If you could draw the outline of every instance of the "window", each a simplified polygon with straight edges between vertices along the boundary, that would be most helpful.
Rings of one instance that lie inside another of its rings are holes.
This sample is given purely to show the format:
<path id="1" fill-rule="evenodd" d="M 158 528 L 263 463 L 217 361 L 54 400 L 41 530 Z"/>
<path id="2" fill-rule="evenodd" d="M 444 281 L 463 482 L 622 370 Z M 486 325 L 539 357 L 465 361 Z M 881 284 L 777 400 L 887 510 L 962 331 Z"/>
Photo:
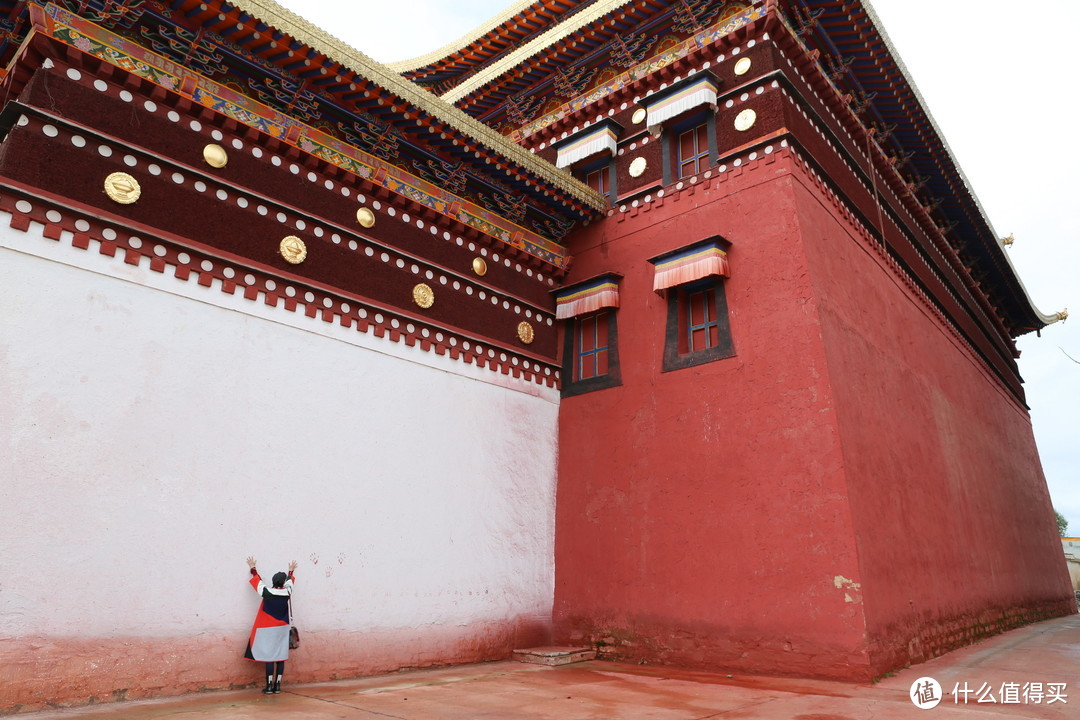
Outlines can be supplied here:
<path id="1" fill-rule="evenodd" d="M 651 133 L 662 136 L 662 182 L 667 185 L 681 178 L 699 174 L 715 163 L 717 143 L 715 119 L 718 89 L 721 81 L 707 69 L 690 75 L 647 97 L 641 101 L 646 111 L 646 126 Z"/>
<path id="2" fill-rule="evenodd" d="M 734 355 L 722 278 L 714 276 L 696 282 L 668 290 L 668 316 L 664 355 L 663 370 L 670 371 L 714 361 Z"/>
<path id="3" fill-rule="evenodd" d="M 709 144 L 707 123 L 703 123 L 677 134 L 677 148 L 678 176 L 680 178 L 691 176 L 705 171 L 709 165 Z"/>
<path id="4" fill-rule="evenodd" d="M 574 380 L 584 380 L 608 374 L 609 366 L 609 337 L 607 321 L 608 311 L 605 310 L 577 318 L 575 324 L 575 351 L 577 355 Z"/>
<path id="5" fill-rule="evenodd" d="M 730 276 L 731 269 L 728 257 L 729 243 L 719 236 L 714 236 L 686 246 L 672 250 L 650 259 L 654 267 L 653 290 L 668 298 L 668 306 L 663 365 L 663 371 L 675 370 L 732 356 L 734 352 L 730 331 L 725 293 L 725 278 Z"/>
<path id="6" fill-rule="evenodd" d="M 694 352 L 715 347 L 719 344 L 718 331 L 718 323 L 716 309 L 716 288 L 713 284 L 699 289 L 685 291 L 687 295 L 685 305 L 687 334 L 685 340 L 685 347 L 680 346 L 681 352 Z"/>
<path id="7" fill-rule="evenodd" d="M 603 167 L 592 171 L 585 174 L 584 182 L 602 195 L 608 195 L 610 188 L 609 172 L 607 167 Z"/>
<path id="8" fill-rule="evenodd" d="M 567 397 L 621 385 L 618 360 L 616 313 L 614 308 L 606 308 L 599 311 L 571 318 L 566 324 L 567 328 L 564 351 L 562 396 Z"/>

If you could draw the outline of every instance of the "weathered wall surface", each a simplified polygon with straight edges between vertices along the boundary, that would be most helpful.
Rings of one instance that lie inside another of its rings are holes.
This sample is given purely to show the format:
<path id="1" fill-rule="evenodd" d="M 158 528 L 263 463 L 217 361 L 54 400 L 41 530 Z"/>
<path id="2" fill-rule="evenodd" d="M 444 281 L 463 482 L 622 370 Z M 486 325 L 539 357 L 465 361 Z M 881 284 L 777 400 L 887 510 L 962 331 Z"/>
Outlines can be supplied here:
<path id="1" fill-rule="evenodd" d="M 0 548 L 4 566 L 0 595 L 0 709 L 171 693 L 253 683 L 263 668 L 241 657 L 259 600 L 249 587 L 245 556 L 255 555 L 265 576 L 298 560 L 296 611 L 304 642 L 289 661 L 288 677 L 297 681 L 356 675 L 401 667 L 506 657 L 514 646 L 546 641 L 551 609 L 557 395 L 554 390 L 241 297 L 146 269 L 94 251 L 72 248 L 69 233 L 58 241 L 42 237 L 40 225 L 19 233 L 0 217 L 0 282 L 4 297 L 0 328 L 0 486 L 5 516 Z"/>
<path id="2" fill-rule="evenodd" d="M 1073 604 L 1050 503 L 1027 410 L 967 347 L 837 213 L 818 187 L 801 174 L 795 197 L 825 347 L 843 449 L 845 473 L 859 552 L 862 587 L 875 674 L 925 659 L 1020 624 L 1072 611 Z"/>
<path id="3" fill-rule="evenodd" d="M 841 447 L 811 283 L 798 235 L 798 219 L 789 176 L 790 151 L 777 144 L 737 164 L 667 189 L 666 195 L 616 215 L 573 241 L 576 279 L 604 272 L 622 272 L 618 328 L 622 385 L 562 400 L 556 540 L 556 625 L 562 640 L 597 642 L 606 657 L 748 671 L 857 678 L 868 675 L 858 567 L 844 483 Z M 661 372 L 667 302 L 652 291 L 652 267 L 645 259 L 717 234 L 730 241 L 731 278 L 725 282 L 735 356 L 687 369 Z"/>

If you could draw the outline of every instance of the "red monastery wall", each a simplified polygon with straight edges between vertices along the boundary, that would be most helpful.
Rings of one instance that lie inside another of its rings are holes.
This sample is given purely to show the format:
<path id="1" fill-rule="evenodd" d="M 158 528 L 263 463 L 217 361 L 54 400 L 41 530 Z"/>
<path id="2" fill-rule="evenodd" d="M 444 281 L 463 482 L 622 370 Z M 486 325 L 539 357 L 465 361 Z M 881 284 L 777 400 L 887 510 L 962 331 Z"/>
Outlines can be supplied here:
<path id="1" fill-rule="evenodd" d="M 576 235 L 570 247 L 576 259 L 571 281 L 610 271 L 623 273 L 618 323 L 621 386 L 563 399 L 560 420 L 559 492 L 557 506 L 555 620 L 563 641 L 598 643 L 603 657 L 696 666 L 857 678 L 869 676 L 863 641 L 863 609 L 851 589 L 860 583 L 850 513 L 846 502 L 840 441 L 811 280 L 800 244 L 786 149 L 777 144 L 758 159 L 676 190 Z M 679 371 L 661 372 L 666 302 L 652 291 L 652 267 L 644 259 L 718 233 L 730 241 L 732 273 L 726 288 L 735 356 Z"/>
<path id="2" fill-rule="evenodd" d="M 858 548 L 872 663 L 875 673 L 929 658 L 1016 625 L 1071 612 L 1068 585 L 1053 532 L 1052 512 L 1026 408 L 992 375 L 964 341 L 958 338 L 849 224 L 838 220 L 835 210 L 811 182 L 796 183 L 796 203 L 820 318 L 844 454 L 844 466 Z"/>

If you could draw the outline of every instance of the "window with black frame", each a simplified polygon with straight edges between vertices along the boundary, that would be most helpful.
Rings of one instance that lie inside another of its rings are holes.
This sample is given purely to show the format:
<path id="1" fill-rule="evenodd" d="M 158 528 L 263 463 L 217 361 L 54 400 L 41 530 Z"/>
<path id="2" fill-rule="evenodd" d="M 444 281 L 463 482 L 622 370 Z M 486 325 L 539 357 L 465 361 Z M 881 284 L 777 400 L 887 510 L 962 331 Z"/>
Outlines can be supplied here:
<path id="1" fill-rule="evenodd" d="M 734 350 L 730 327 L 724 281 L 730 274 L 726 243 L 717 236 L 658 256 L 649 261 L 654 265 L 654 289 L 667 298 L 667 315 L 664 346 L 663 371 L 677 370 L 733 356 Z"/>
<path id="2" fill-rule="evenodd" d="M 570 396 L 620 385 L 617 319 L 619 275 L 608 274 L 556 290 L 556 318 L 563 321 L 565 328 L 562 370 L 562 396 Z"/>

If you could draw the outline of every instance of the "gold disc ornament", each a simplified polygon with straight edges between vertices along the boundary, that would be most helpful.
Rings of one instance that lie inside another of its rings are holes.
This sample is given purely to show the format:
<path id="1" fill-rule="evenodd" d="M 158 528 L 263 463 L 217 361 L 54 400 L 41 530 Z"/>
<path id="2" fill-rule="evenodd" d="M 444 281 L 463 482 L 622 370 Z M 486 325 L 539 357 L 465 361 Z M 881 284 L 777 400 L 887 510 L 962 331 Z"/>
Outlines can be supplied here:
<path id="1" fill-rule="evenodd" d="M 641 176 L 645 171 L 648 163 L 644 157 L 637 157 L 629 164 L 629 172 L 630 176 L 636 178 Z"/>
<path id="2" fill-rule="evenodd" d="M 745 74 L 750 70 L 752 63 L 751 59 L 748 57 L 744 57 L 737 61 L 734 67 L 734 73 L 737 77 Z"/>
<path id="3" fill-rule="evenodd" d="M 363 228 L 371 228 L 375 223 L 375 215 L 368 207 L 361 207 L 356 212 L 357 221 Z"/>
<path id="4" fill-rule="evenodd" d="M 141 186 L 135 178 L 124 172 L 115 172 L 108 175 L 104 182 L 104 189 L 109 198 L 120 204 L 133 204 L 138 200 L 141 194 Z"/>
<path id="5" fill-rule="evenodd" d="M 485 260 L 479 257 L 475 257 L 472 262 L 472 268 L 475 274 L 479 276 L 484 276 L 487 272 L 487 265 Z"/>
<path id="6" fill-rule="evenodd" d="M 307 258 L 307 251 L 306 244 L 299 238 L 295 236 L 288 236 L 281 240 L 279 247 L 279 252 L 286 261 L 292 264 L 300 264 Z"/>
<path id="7" fill-rule="evenodd" d="M 735 129 L 741 132 L 748 130 L 756 123 L 756 112 L 751 109 L 746 109 L 739 113 L 735 120 L 734 125 Z"/>
<path id="8" fill-rule="evenodd" d="M 216 144 L 207 144 L 203 150 L 203 157 L 205 162 L 212 167 L 217 168 L 221 168 L 226 166 L 228 161 L 228 157 L 224 148 Z"/>
<path id="9" fill-rule="evenodd" d="M 519 339 L 525 344 L 530 344 L 533 342 L 535 335 L 532 325 L 528 322 L 522 321 L 517 325 L 517 334 Z"/>
<path id="10" fill-rule="evenodd" d="M 430 286 L 424 283 L 420 283 L 415 286 L 413 290 L 413 300 L 418 306 L 424 309 L 430 308 L 434 302 L 434 293 Z"/>
<path id="11" fill-rule="evenodd" d="M 639 124 L 645 121 L 647 115 L 647 111 L 643 108 L 639 108 L 634 111 L 631 120 L 633 124 Z"/>

